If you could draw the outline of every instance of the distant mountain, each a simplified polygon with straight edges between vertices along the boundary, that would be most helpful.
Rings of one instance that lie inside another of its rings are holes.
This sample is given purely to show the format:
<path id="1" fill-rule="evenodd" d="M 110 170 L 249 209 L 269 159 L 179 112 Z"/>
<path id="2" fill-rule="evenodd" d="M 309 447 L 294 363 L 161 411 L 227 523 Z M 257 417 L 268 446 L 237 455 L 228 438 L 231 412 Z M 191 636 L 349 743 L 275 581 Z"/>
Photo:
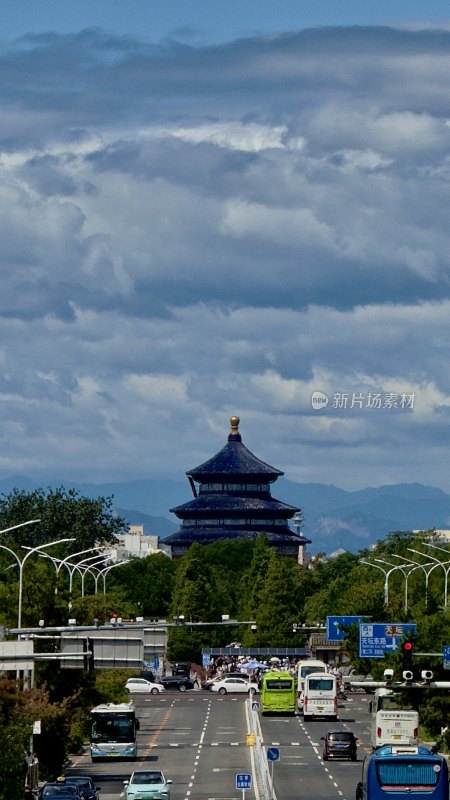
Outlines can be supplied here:
<path id="1" fill-rule="evenodd" d="M 125 519 L 129 525 L 143 525 L 145 534 L 148 535 L 156 535 L 163 539 L 178 531 L 177 519 L 174 517 L 175 522 L 163 517 L 156 517 L 134 510 L 116 508 L 117 515 Z"/>
<path id="2" fill-rule="evenodd" d="M 334 486 L 315 483 L 296 483 L 281 477 L 272 488 L 273 497 L 301 508 L 304 516 L 303 534 L 313 542 L 308 548 L 311 553 L 322 551 L 330 553 L 341 547 L 353 553 L 366 548 L 392 531 L 450 527 L 450 495 L 437 488 L 416 483 L 387 485 L 354 491 L 347 491 Z M 192 496 L 188 482 L 142 479 L 128 482 L 95 484 L 89 483 L 64 483 L 65 487 L 78 490 L 81 495 L 89 497 L 113 497 L 115 511 L 130 524 L 143 524 L 146 533 L 164 538 L 176 531 L 179 527 L 177 518 L 169 512 L 170 508 L 188 501 Z M 0 480 L 0 494 L 8 494 L 14 487 L 27 492 L 40 487 L 44 488 L 61 486 L 61 481 L 36 482 L 23 475 Z"/>

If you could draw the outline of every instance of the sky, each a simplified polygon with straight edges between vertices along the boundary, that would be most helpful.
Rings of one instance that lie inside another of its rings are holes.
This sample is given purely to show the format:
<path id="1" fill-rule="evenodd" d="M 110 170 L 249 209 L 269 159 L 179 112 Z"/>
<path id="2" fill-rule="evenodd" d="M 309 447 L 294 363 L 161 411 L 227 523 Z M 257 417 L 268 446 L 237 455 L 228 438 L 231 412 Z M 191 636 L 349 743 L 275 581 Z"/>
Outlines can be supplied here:
<path id="1" fill-rule="evenodd" d="M 450 10 L 445 2 L 424 2 L 228 2 L 115 0 L 69 3 L 25 0 L 3 3 L 0 42 L 0 479 L 19 474 L 41 481 L 107 482 L 149 478 L 181 479 L 225 444 L 231 415 L 240 416 L 243 441 L 254 453 L 294 481 L 333 484 L 349 490 L 385 484 L 419 482 L 449 491 L 450 187 Z"/>

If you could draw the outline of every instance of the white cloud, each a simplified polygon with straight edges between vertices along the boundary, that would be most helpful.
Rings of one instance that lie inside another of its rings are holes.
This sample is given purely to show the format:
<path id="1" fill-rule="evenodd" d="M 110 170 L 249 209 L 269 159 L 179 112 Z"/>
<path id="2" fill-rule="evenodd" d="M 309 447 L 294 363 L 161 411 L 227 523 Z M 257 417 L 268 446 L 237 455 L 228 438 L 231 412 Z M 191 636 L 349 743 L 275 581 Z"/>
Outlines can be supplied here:
<path id="1" fill-rule="evenodd" d="M 450 63 L 450 38 L 447 32 L 343 28 L 236 42 L 218 49 L 153 47 L 128 41 L 122 52 L 101 33 L 68 37 L 64 59 L 57 48 L 58 37 L 0 53 L 4 73 L 1 120 L 3 146 L 0 161 L 0 261 L 2 268 L 0 335 L 1 470 L 6 474 L 29 471 L 69 479 L 117 479 L 155 474 L 177 478 L 224 444 L 231 413 L 241 415 L 244 443 L 293 479 L 336 483 L 351 488 L 369 483 L 416 480 L 450 487 L 446 474 L 449 403 L 450 237 L 448 222 L 449 143 L 447 74 Z M 414 409 L 332 408 L 335 393 L 415 393 Z M 330 395 L 330 405 L 319 413 L 311 408 L 311 393 L 317 389 Z"/>

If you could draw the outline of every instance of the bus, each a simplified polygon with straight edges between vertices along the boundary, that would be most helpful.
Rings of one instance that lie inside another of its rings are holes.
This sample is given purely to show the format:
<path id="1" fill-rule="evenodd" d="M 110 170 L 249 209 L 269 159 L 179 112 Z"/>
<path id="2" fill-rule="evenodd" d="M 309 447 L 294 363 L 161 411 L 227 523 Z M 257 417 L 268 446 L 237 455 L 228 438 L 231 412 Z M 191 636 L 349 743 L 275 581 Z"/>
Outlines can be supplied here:
<path id="1" fill-rule="evenodd" d="M 369 705 L 372 714 L 371 727 L 371 742 L 374 749 L 385 745 L 392 744 L 419 745 L 418 737 L 419 719 L 418 713 L 406 699 L 404 693 L 385 688 L 378 688 L 373 699 Z"/>
<path id="2" fill-rule="evenodd" d="M 259 680 L 258 687 L 261 693 L 261 713 L 264 715 L 268 713 L 281 714 L 295 714 L 296 706 L 296 679 L 287 672 L 279 671 L 271 671 L 262 674 Z"/>
<path id="3" fill-rule="evenodd" d="M 320 716 L 332 719 L 337 719 L 337 681 L 336 676 L 330 673 L 313 673 L 305 677 L 303 695 L 303 714 L 305 719 Z"/>
<path id="4" fill-rule="evenodd" d="M 362 781 L 358 783 L 356 791 L 356 800 L 385 800 L 387 796 L 395 796 L 396 800 L 449 800 L 449 780 L 447 763 L 445 758 L 424 747 L 387 745 L 376 750 L 373 755 L 366 757 L 363 766 Z"/>
<path id="5" fill-rule="evenodd" d="M 137 732 L 139 728 L 139 721 L 136 717 L 133 703 L 125 703 L 115 704 L 110 703 L 97 706 L 90 711 L 88 723 L 89 730 L 90 752 L 92 762 L 102 759 L 137 759 Z"/>
<path id="6" fill-rule="evenodd" d="M 310 659 L 298 661 L 298 670 L 297 677 L 298 675 L 297 696 L 297 705 L 299 710 L 303 710 L 303 698 L 304 682 L 307 675 L 318 672 L 319 673 L 325 673 L 327 669 L 325 662 L 319 660 Z"/>

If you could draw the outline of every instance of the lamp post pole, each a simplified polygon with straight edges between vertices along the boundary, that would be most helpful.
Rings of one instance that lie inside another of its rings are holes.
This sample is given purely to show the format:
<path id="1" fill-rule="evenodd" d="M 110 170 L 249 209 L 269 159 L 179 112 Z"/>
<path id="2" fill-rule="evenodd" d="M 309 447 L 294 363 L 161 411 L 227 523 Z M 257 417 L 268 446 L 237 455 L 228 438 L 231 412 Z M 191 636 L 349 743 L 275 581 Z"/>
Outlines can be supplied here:
<path id="1" fill-rule="evenodd" d="M 389 603 L 389 591 L 388 582 L 390 574 L 397 568 L 395 567 L 386 571 L 385 569 L 378 565 L 364 559 L 360 559 L 360 563 L 369 566 L 373 567 L 382 571 L 385 577 L 384 586 L 384 605 L 387 607 Z"/>
<path id="2" fill-rule="evenodd" d="M 103 593 L 105 596 L 106 592 L 106 577 L 110 570 L 128 563 L 132 560 L 130 559 L 126 559 L 128 560 L 121 561 L 105 568 L 99 571 L 99 576 L 102 575 L 103 577 Z"/>
<path id="3" fill-rule="evenodd" d="M 445 577 L 444 590 L 444 606 L 446 609 L 448 602 L 448 578 L 450 567 L 446 567 L 446 565 L 450 564 L 450 561 L 442 561 L 428 554 L 425 554 L 411 548 L 407 548 L 417 554 L 421 554 L 424 558 L 428 558 L 435 562 L 436 562 L 436 567 L 440 566 L 443 568 Z M 448 555 L 449 551 L 432 545 L 425 545 L 430 546 L 443 551 Z"/>
<path id="4" fill-rule="evenodd" d="M 71 554 L 62 560 L 51 556 L 48 554 L 38 554 L 45 558 L 46 558 L 52 561 L 55 567 L 56 573 L 56 579 L 57 581 L 60 570 L 62 566 L 67 566 L 70 576 L 74 575 L 70 568 L 72 567 L 76 568 L 77 564 L 73 565 L 70 563 L 73 558 L 77 556 L 91 552 L 96 553 L 98 550 L 98 548 L 90 548 Z M 55 584 L 55 594 L 59 593 L 58 592 L 58 588 Z M 70 594 L 72 589 L 72 585 L 70 583 Z M 31 548 L 26 547 L 25 549 L 30 550 Z"/>
<path id="5" fill-rule="evenodd" d="M 21 629 L 22 611 L 23 576 L 23 571 L 26 560 L 34 553 L 52 546 L 59 544 L 75 541 L 74 536 L 69 538 L 65 538 L 42 545 L 29 550 L 22 560 L 19 560 L 19 594 L 18 617 L 18 623 L 17 627 Z"/>

